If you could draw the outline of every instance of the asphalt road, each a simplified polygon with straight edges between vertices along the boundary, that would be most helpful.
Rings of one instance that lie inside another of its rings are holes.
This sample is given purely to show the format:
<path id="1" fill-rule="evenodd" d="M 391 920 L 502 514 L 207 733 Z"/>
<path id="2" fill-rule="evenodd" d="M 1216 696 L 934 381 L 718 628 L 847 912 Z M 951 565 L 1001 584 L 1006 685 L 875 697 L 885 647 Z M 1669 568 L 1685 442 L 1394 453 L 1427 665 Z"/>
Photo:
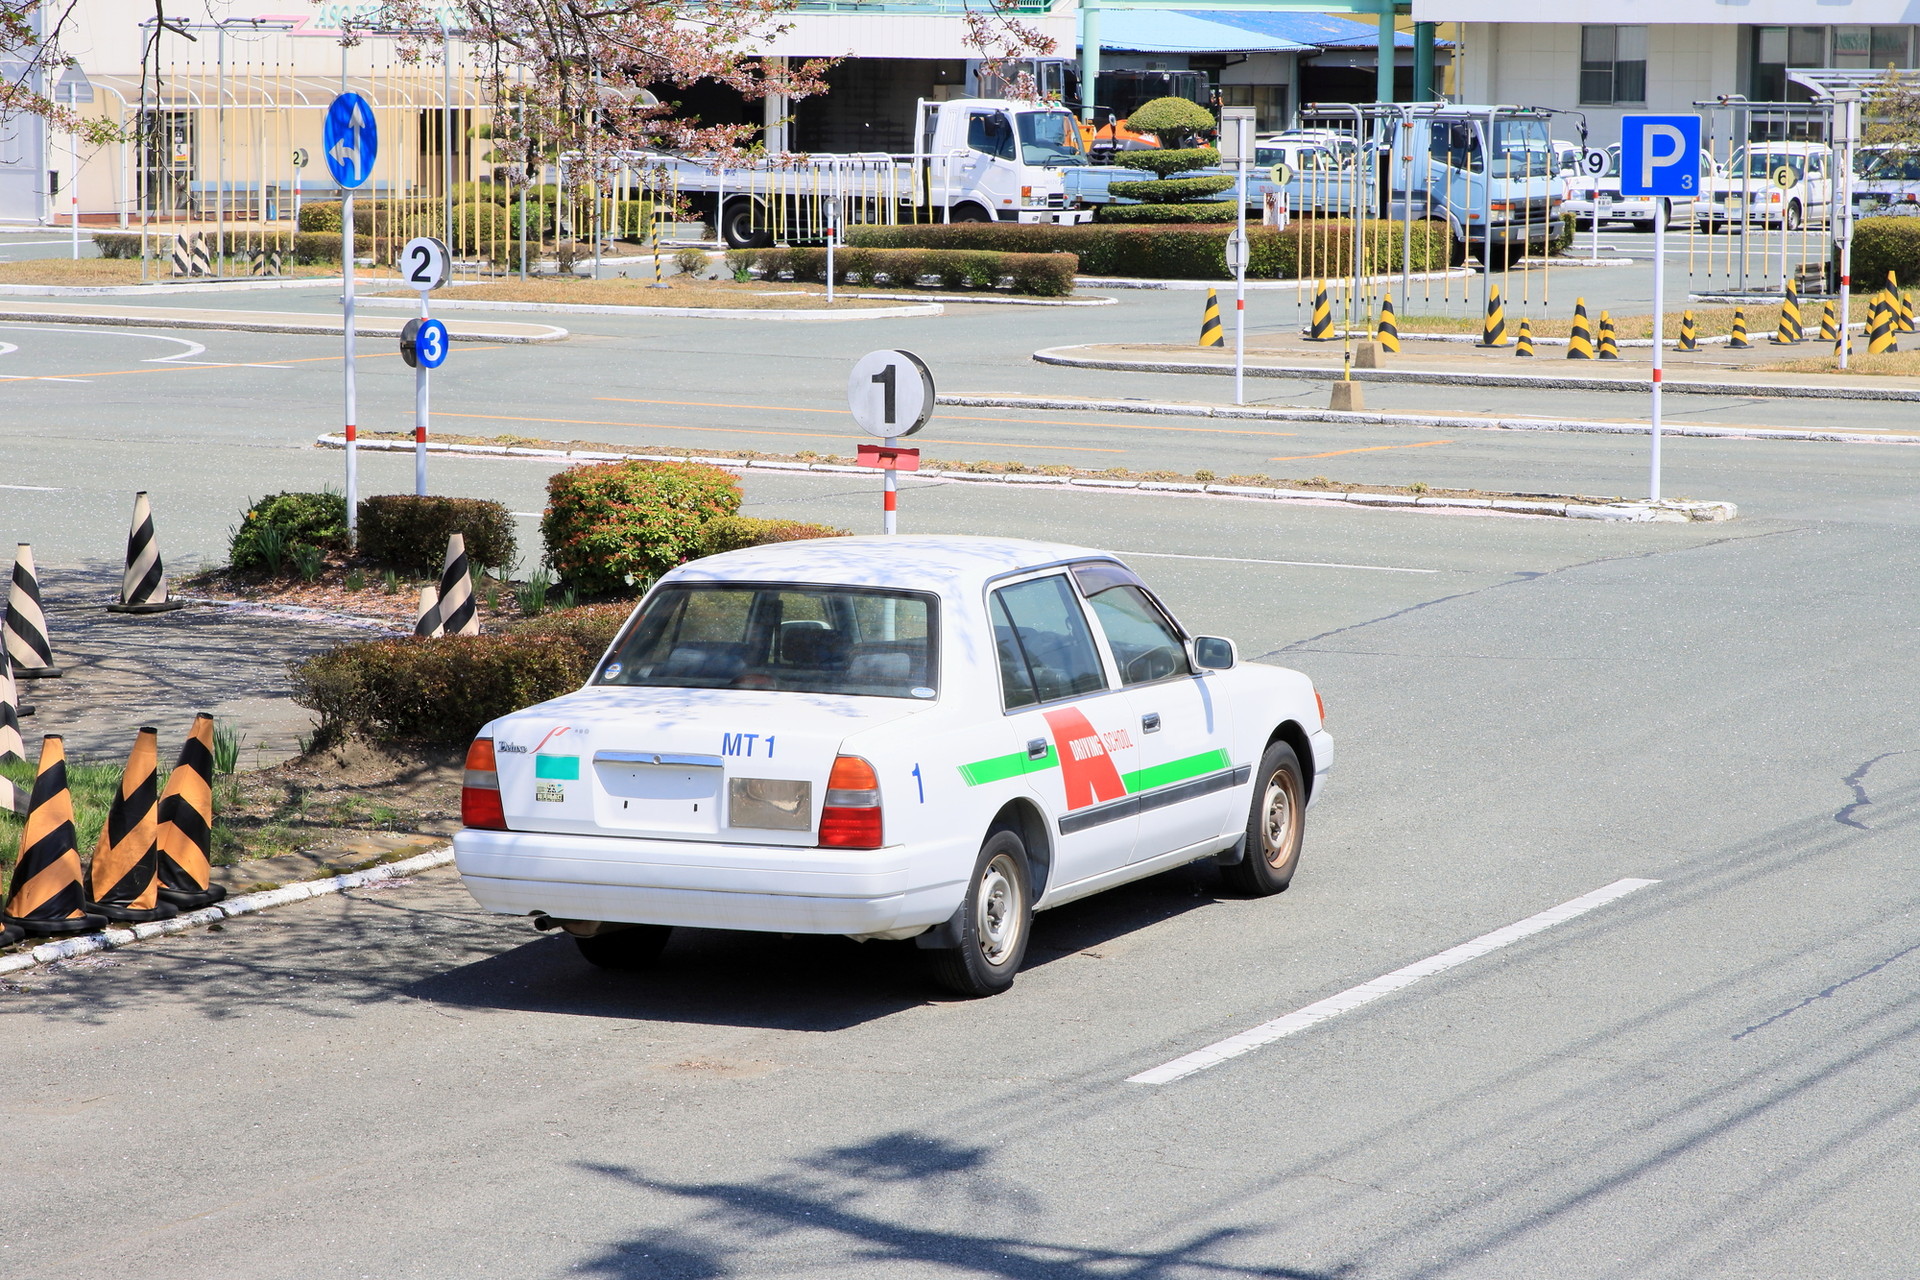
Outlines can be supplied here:
<path id="1" fill-rule="evenodd" d="M 0 994 L 0 1034 L 14 1068 L 0 1106 L 10 1190 L 0 1201 L 0 1275 L 133 1265 L 153 1276 L 1094 1277 L 1909 1277 L 1920 1238 L 1915 830 L 1920 823 L 1920 741 L 1914 737 L 1916 454 L 1904 447 L 1673 440 L 1668 489 L 1740 502 L 1734 524 L 1640 526 L 907 482 L 903 528 L 1058 537 L 1126 550 L 1193 629 L 1235 636 L 1247 658 L 1300 667 L 1323 689 L 1341 754 L 1292 890 L 1262 903 L 1229 899 L 1206 867 L 1188 868 L 1042 916 L 1029 968 L 1006 997 L 963 1003 L 934 996 L 909 945 L 687 932 L 646 978 L 590 971 L 563 941 L 479 912 L 447 871 L 25 975 Z M 8 334 L 0 371 L 84 382 L 16 382 L 0 436 L 0 487 L 0 533 L 29 530 L 55 568 L 117 553 L 131 488 L 150 487 L 169 555 L 214 557 L 245 496 L 337 477 L 340 458 L 305 444 L 333 421 L 339 362 L 317 339 L 183 333 L 213 365 L 150 361 L 188 348 L 123 333 Z M 850 355 L 878 345 L 916 346 L 950 389 L 1088 391 L 1119 380 L 1031 366 L 1033 346 L 1155 331 L 1194 308 L 1189 294 L 1071 312 L 971 309 L 932 321 L 809 326 L 597 321 L 561 346 L 459 352 L 435 403 L 595 438 L 847 450 L 839 390 Z M 1106 463 L 1632 493 L 1645 459 L 1631 439 L 1465 431 L 1413 450 L 1418 433 L 1318 425 L 1277 441 L 1092 414 L 985 423 L 942 414 L 929 451 L 1074 461 L 1073 448 L 1125 450 Z M 1656 883 L 1207 1071 L 1155 1086 L 1128 1078 L 1627 878 Z M 749 510 L 869 527 L 878 502 L 866 478 L 750 476 Z M 435 485 L 536 511 L 546 467 L 528 462 L 438 461 Z M 384 354 L 362 364 L 363 424 L 401 426 L 411 386 Z M 368 490 L 405 488 L 408 460 L 368 458 Z"/>

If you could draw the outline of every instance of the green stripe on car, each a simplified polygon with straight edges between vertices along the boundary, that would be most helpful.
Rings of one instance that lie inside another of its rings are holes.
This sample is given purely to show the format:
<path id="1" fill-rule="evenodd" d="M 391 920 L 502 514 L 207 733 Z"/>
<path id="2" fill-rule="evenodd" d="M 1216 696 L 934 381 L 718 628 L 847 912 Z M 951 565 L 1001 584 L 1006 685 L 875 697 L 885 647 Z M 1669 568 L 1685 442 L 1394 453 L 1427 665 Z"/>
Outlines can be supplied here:
<path id="1" fill-rule="evenodd" d="M 1054 747 L 1049 744 L 1043 757 L 1033 758 L 1023 751 L 1011 753 L 959 766 L 964 781 L 970 786 L 1000 781 L 1059 766 L 1059 760 Z"/>
<path id="2" fill-rule="evenodd" d="M 1128 794 L 1136 794 L 1230 768 L 1230 758 L 1225 750 L 1213 750 L 1121 775 Z"/>

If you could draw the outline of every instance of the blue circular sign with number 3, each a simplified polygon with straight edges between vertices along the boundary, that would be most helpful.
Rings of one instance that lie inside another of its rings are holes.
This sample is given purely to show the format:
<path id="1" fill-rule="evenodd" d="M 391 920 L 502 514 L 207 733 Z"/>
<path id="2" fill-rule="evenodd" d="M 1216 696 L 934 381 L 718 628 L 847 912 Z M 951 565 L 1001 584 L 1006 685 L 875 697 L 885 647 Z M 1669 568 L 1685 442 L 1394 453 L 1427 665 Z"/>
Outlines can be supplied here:
<path id="1" fill-rule="evenodd" d="M 415 335 L 415 355 L 419 366 L 429 369 L 439 368 L 445 361 L 449 352 L 449 335 L 444 323 L 436 319 L 422 319 Z"/>

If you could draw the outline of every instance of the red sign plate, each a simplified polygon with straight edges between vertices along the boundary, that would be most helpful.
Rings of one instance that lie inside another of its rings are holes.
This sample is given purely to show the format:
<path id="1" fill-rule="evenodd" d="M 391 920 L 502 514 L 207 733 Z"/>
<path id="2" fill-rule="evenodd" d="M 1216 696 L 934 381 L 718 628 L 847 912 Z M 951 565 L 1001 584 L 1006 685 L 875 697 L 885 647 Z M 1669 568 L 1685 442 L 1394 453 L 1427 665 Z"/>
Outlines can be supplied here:
<path id="1" fill-rule="evenodd" d="M 896 471 L 918 471 L 920 463 L 920 451 L 915 448 L 895 448 L 862 442 L 857 447 L 856 464 L 861 466 Z"/>

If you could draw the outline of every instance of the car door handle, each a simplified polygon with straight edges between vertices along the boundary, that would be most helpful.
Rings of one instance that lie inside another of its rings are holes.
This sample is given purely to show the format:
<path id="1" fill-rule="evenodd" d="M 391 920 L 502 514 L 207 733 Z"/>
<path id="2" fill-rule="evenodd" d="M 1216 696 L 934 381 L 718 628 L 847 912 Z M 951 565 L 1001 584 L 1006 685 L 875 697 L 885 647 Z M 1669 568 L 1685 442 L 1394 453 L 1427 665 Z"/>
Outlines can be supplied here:
<path id="1" fill-rule="evenodd" d="M 1141 718 L 1141 725 L 1143 733 L 1151 733 L 1158 732 L 1161 727 L 1161 718 L 1158 712 L 1144 714 Z"/>
<path id="2" fill-rule="evenodd" d="M 1027 758 L 1036 760 L 1045 758 L 1048 750 L 1047 740 L 1043 738 L 1037 738 L 1027 741 Z"/>

